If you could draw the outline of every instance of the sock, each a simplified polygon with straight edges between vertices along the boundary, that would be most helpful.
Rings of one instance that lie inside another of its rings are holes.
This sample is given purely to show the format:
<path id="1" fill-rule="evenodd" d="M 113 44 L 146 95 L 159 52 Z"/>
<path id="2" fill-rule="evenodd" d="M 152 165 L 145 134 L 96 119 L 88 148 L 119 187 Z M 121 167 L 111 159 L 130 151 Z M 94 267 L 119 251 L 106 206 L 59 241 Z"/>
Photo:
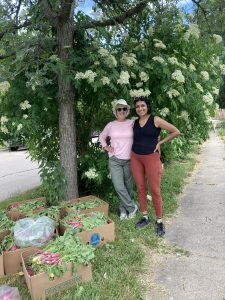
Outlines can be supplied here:
<path id="1" fill-rule="evenodd" d="M 157 218 L 157 223 L 162 223 L 162 218 Z"/>
<path id="2" fill-rule="evenodd" d="M 148 215 L 143 215 L 143 219 L 144 217 L 147 221 L 149 219 Z"/>

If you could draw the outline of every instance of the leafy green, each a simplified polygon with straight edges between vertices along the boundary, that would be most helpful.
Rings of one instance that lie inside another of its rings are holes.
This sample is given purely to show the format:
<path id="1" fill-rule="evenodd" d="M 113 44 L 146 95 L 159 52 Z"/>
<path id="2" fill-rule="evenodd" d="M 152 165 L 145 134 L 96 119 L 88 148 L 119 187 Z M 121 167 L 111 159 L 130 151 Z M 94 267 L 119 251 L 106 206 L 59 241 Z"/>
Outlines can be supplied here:
<path id="1" fill-rule="evenodd" d="M 65 233 L 64 236 L 60 236 L 55 239 L 50 241 L 46 246 L 42 248 L 43 252 L 39 250 L 36 254 L 31 256 L 27 264 L 28 269 L 32 268 L 33 274 L 37 274 L 43 272 L 47 272 L 50 279 L 61 276 L 65 273 L 66 269 L 66 264 L 70 262 L 73 264 L 73 270 L 75 271 L 80 264 L 84 264 L 87 265 L 90 261 L 94 259 L 94 249 L 92 246 L 84 244 L 80 238 L 74 237 L 68 233 Z M 46 262 L 43 258 L 43 254 L 51 256 L 57 254 L 59 259 L 54 261 L 52 265 Z"/>
<path id="2" fill-rule="evenodd" d="M 7 215 L 6 216 L 6 212 L 7 211 L 4 210 L 0 211 L 0 232 L 8 229 L 12 229 L 10 228 L 13 227 L 15 223 L 13 220 L 9 219 Z"/>
<path id="3" fill-rule="evenodd" d="M 45 200 L 43 199 L 34 199 L 34 200 L 23 202 L 16 203 L 12 204 L 9 206 L 9 210 L 14 212 L 29 213 L 29 212 L 40 208 L 45 206 Z"/>
<path id="4" fill-rule="evenodd" d="M 63 217 L 62 223 L 69 231 L 75 233 L 83 231 L 89 231 L 93 229 L 95 227 L 101 226 L 107 223 L 107 218 L 103 213 L 99 212 L 93 212 L 89 214 L 79 214 L 69 213 L 64 219 Z"/>
<path id="5" fill-rule="evenodd" d="M 91 199 L 87 201 L 80 201 L 78 198 L 77 202 L 69 203 L 63 203 L 62 207 L 67 207 L 72 208 L 76 210 L 84 210 L 92 208 L 94 208 L 98 207 L 103 204 L 103 201 L 100 199 Z"/>

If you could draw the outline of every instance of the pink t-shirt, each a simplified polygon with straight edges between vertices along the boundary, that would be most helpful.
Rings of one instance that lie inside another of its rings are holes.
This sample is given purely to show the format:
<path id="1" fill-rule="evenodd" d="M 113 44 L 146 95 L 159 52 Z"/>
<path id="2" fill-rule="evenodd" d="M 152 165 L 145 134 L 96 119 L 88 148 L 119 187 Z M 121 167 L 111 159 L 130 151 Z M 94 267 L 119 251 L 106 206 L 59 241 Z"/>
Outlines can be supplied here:
<path id="1" fill-rule="evenodd" d="M 134 121 L 132 120 L 119 121 L 115 120 L 116 121 L 109 122 L 101 133 L 99 137 L 99 140 L 102 146 L 103 147 L 107 146 L 106 139 L 108 137 L 110 137 L 110 144 L 114 149 L 114 150 L 111 154 L 109 151 L 109 157 L 113 156 L 113 155 L 120 159 L 130 159 L 131 151 L 133 140 L 133 127 Z"/>

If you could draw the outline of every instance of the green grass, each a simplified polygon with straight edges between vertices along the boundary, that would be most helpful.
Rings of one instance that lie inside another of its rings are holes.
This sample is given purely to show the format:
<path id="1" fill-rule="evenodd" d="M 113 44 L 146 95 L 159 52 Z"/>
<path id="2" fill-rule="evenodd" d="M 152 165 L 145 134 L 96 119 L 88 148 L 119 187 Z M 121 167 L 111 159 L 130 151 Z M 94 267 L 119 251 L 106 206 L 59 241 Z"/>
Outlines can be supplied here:
<path id="1" fill-rule="evenodd" d="M 139 215 L 133 220 L 127 220 L 120 222 L 117 215 L 117 211 L 119 204 L 118 198 L 114 196 L 110 205 L 110 218 L 115 222 L 116 228 L 116 241 L 96 249 L 96 256 L 93 265 L 93 278 L 92 282 L 78 286 L 62 292 L 48 299 L 61 300 L 87 300 L 112 300 L 110 299 L 122 300 L 126 299 L 133 300 L 143 299 L 144 291 L 140 283 L 138 278 L 144 267 L 144 256 L 143 245 L 162 253 L 170 253 L 182 255 L 187 255 L 189 254 L 181 249 L 173 248 L 161 242 L 163 241 L 155 235 L 154 222 L 149 226 L 139 231 L 135 229 L 135 224 L 141 216 Z M 196 161 L 196 154 L 193 153 L 184 160 L 174 162 L 165 166 L 162 181 L 162 190 L 164 213 L 165 217 L 169 218 L 173 215 L 179 205 L 178 196 L 182 191 L 186 181 L 193 169 Z M 0 284 L 7 284 L 18 287 L 23 300 L 28 300 L 30 297 L 23 276 L 13 275 L 0 279 Z M 38 188 L 12 198 L 0 203 L 0 208 L 5 208 L 10 203 L 36 197 L 41 196 L 41 188 Z M 154 212 L 150 202 L 149 207 L 150 218 L 154 220 Z M 107 202 L 107 194 L 103 199 Z"/>

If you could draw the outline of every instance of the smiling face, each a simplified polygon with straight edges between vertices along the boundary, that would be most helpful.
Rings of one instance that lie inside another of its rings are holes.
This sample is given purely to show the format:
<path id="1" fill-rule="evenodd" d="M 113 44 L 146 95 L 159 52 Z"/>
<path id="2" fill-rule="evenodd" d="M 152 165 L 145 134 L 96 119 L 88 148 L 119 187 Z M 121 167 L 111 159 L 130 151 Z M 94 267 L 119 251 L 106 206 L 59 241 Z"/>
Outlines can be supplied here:
<path id="1" fill-rule="evenodd" d="M 148 108 L 146 103 L 144 102 L 146 101 L 140 101 L 142 100 L 138 101 L 135 104 L 135 108 L 136 112 L 139 117 L 143 117 L 148 115 Z"/>
<path id="2" fill-rule="evenodd" d="M 119 104 L 118 104 L 116 108 L 116 113 L 117 119 L 118 121 L 122 121 L 126 119 L 128 113 L 128 109 L 127 106 Z"/>

